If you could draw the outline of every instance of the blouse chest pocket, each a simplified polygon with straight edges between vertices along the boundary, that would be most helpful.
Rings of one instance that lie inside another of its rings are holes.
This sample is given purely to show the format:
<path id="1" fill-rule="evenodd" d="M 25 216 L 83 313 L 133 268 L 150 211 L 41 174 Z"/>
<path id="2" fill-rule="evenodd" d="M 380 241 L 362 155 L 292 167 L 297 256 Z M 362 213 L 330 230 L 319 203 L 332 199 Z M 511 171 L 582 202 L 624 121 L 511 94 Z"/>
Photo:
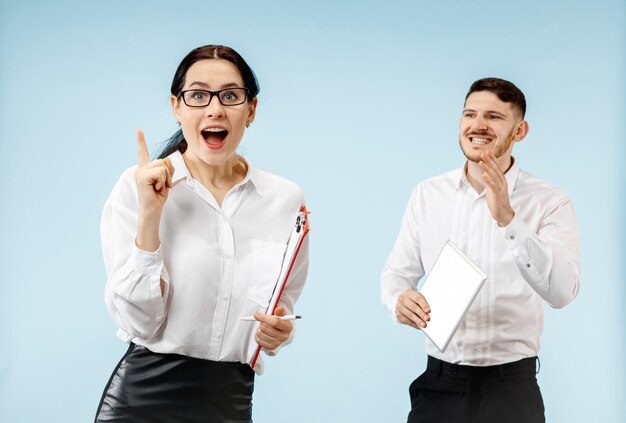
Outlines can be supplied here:
<path id="1" fill-rule="evenodd" d="M 263 241 L 252 239 L 251 243 L 252 267 L 247 296 L 251 300 L 263 307 L 267 307 L 271 298 L 279 276 L 285 251 L 286 245 L 282 243 Z"/>

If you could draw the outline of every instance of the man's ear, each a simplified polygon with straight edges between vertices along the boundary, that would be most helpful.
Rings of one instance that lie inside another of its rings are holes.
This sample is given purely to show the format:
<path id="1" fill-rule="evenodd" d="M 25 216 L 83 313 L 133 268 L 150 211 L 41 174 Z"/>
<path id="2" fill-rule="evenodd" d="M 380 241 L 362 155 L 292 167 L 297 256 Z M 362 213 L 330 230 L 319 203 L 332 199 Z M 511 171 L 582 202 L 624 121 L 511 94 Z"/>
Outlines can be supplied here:
<path id="1" fill-rule="evenodd" d="M 513 140 L 514 139 L 516 142 L 521 141 L 525 138 L 529 131 L 529 126 L 527 121 L 523 120 L 518 124 Z"/>

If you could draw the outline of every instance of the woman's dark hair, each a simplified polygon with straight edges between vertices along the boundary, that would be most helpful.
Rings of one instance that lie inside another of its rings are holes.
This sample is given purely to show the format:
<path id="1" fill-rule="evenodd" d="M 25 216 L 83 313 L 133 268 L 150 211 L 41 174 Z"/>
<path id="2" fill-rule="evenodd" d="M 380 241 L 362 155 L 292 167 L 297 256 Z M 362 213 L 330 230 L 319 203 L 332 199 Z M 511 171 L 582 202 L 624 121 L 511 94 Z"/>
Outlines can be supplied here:
<path id="1" fill-rule="evenodd" d="M 244 86 L 248 91 L 249 96 L 247 101 L 252 101 L 253 98 L 257 96 L 260 90 L 258 82 L 254 73 L 247 63 L 236 51 L 229 47 L 220 45 L 206 45 L 195 49 L 188 53 L 181 62 L 176 70 L 171 87 L 171 95 L 178 97 L 184 86 L 186 73 L 193 64 L 201 60 L 212 59 L 219 59 L 228 61 L 232 63 L 238 68 L 243 80 Z M 184 137 L 181 129 L 180 129 L 164 142 L 164 146 L 158 157 L 160 159 L 165 158 L 177 150 L 184 153 L 187 148 L 187 143 Z"/>
<path id="2" fill-rule="evenodd" d="M 526 110 L 526 102 L 525 97 L 521 90 L 511 82 L 497 78 L 484 78 L 474 82 L 467 93 L 465 100 L 474 92 L 485 91 L 491 92 L 497 96 L 502 101 L 506 103 L 512 103 L 513 107 L 521 114 L 521 118 L 524 118 Z"/>

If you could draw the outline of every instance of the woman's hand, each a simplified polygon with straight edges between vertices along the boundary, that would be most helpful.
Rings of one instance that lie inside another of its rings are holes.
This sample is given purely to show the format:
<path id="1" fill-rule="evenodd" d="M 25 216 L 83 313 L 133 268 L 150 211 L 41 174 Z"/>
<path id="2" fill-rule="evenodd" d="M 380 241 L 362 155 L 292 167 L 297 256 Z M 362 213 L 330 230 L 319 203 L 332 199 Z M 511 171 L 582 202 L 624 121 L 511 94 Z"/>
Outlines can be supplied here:
<path id="1" fill-rule="evenodd" d="M 159 228 L 162 208 L 168 196 L 169 190 L 172 186 L 172 176 L 175 169 L 168 158 L 150 161 L 144 135 L 139 128 L 137 132 L 138 154 L 138 167 L 135 174 L 138 194 L 139 214 L 136 244 L 139 249 L 146 251 L 155 251 L 160 247 Z"/>
<path id="2" fill-rule="evenodd" d="M 138 157 L 138 167 L 135 174 L 138 192 L 140 212 L 147 214 L 159 214 L 167 198 L 169 190 L 172 186 L 172 175 L 175 169 L 168 158 L 150 161 L 147 147 L 144 135 L 141 129 L 137 129 Z"/>
<path id="3" fill-rule="evenodd" d="M 253 316 L 261 323 L 255 335 L 256 342 L 262 347 L 268 350 L 274 350 L 284 343 L 289 337 L 293 329 L 293 324 L 289 321 L 280 319 L 276 316 L 282 316 L 286 314 L 284 307 L 277 307 L 274 315 L 269 315 L 257 313 Z"/>

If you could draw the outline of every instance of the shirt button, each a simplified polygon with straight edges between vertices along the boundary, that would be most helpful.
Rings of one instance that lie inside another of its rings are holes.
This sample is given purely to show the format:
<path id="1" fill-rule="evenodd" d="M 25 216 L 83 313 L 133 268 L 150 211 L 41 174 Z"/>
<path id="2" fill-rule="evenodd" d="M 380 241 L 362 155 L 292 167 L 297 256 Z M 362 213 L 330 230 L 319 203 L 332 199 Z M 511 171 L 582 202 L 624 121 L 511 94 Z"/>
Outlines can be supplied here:
<path id="1" fill-rule="evenodd" d="M 224 296 L 222 300 L 225 302 L 228 301 L 228 297 L 226 296 Z"/>
<path id="2" fill-rule="evenodd" d="M 530 268 L 531 266 L 530 262 L 529 264 L 528 262 L 526 265 L 527 268 Z"/>
<path id="3" fill-rule="evenodd" d="M 516 239 L 515 238 L 515 236 L 514 235 L 510 235 L 509 239 L 512 240 Z"/>

